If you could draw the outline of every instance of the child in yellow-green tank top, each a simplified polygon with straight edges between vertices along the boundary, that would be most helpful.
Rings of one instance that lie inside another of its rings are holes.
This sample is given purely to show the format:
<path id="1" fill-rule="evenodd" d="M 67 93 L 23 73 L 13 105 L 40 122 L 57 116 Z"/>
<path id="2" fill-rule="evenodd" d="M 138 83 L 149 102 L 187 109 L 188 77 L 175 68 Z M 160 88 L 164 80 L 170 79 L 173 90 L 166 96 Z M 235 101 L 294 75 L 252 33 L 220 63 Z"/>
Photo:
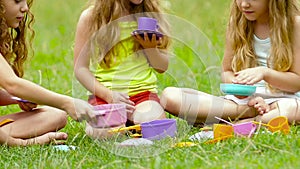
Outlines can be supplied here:
<path id="1" fill-rule="evenodd" d="M 128 118 L 127 124 L 137 124 L 157 119 L 161 119 L 165 118 L 164 110 L 160 104 L 159 98 L 157 94 L 157 80 L 155 72 L 162 73 L 167 70 L 168 64 L 168 58 L 166 50 L 169 45 L 169 39 L 165 36 L 158 38 L 154 35 L 151 37 L 146 34 L 144 38 L 137 34 L 131 33 L 137 29 L 137 13 L 142 16 L 152 17 L 158 20 L 160 24 L 159 31 L 164 34 L 167 27 L 167 23 L 158 13 L 162 10 L 154 4 L 158 4 L 157 0 L 149 1 L 116 0 L 107 2 L 103 4 L 99 1 L 94 2 L 89 8 L 82 12 L 77 27 L 74 52 L 75 58 L 75 73 L 78 80 L 90 93 L 89 99 L 89 103 L 93 105 L 116 103 L 125 104 Z M 108 128 L 104 129 L 96 129 L 87 124 L 86 131 L 89 136 L 97 138 L 106 137 Z M 86 43 L 90 45 L 86 48 L 98 51 L 96 58 L 97 64 L 92 64 L 96 55 L 91 55 L 91 51 L 84 51 Z M 121 7 L 107 13 L 100 13 L 109 6 L 119 6 Z"/>

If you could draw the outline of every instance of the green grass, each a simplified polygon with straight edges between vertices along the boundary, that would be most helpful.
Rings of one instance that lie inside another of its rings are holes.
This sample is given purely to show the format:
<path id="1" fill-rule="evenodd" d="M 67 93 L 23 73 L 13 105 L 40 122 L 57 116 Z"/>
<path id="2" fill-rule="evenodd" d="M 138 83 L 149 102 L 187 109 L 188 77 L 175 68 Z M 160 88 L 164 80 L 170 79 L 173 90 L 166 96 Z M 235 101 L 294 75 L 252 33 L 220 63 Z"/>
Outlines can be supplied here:
<path id="1" fill-rule="evenodd" d="M 185 168 L 296 168 L 300 166 L 299 157 L 300 153 L 299 128 L 293 126 L 290 135 L 272 134 L 266 133 L 263 129 L 251 139 L 241 138 L 235 138 L 215 144 L 205 144 L 199 141 L 197 146 L 186 148 L 172 148 L 173 143 L 184 141 L 189 141 L 188 137 L 200 130 L 189 126 L 182 120 L 178 119 L 178 137 L 174 139 L 168 139 L 156 142 L 154 147 L 115 148 L 114 143 L 125 138 L 117 138 L 120 140 L 98 141 L 92 140 L 85 135 L 83 123 L 78 123 L 70 119 L 68 125 L 62 130 L 70 134 L 66 144 L 78 147 L 73 151 L 57 151 L 52 146 L 10 147 L 0 146 L 0 168 L 128 168 L 132 169 L 149 168 L 167 169 L 174 168 L 178 169 Z M 218 85 L 220 81 L 219 74 L 224 45 L 224 38 L 230 0 L 206 0 L 189 1 L 171 0 L 170 18 L 173 29 L 173 55 L 168 72 L 159 76 L 159 91 L 168 86 L 177 86 L 195 88 L 210 93 L 219 94 Z M 72 91 L 77 85 L 73 84 L 74 77 L 72 69 L 73 61 L 73 46 L 76 23 L 80 13 L 85 6 L 86 0 L 71 0 L 53 1 L 39 0 L 34 3 L 34 11 L 36 18 L 35 28 L 36 34 L 34 43 L 35 55 L 29 62 L 25 78 L 39 84 L 39 71 L 42 75 L 42 86 L 57 92 L 72 96 L 76 91 Z M 11 113 L 19 110 L 16 106 L 0 107 L 1 114 Z"/>

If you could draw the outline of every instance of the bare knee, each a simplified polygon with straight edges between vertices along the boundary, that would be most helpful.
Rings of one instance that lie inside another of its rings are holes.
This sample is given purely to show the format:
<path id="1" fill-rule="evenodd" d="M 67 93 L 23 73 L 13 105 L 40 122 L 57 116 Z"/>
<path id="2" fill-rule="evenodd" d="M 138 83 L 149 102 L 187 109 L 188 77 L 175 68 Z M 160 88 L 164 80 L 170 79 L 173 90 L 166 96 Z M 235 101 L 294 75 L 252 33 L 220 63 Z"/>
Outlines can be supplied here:
<path id="1" fill-rule="evenodd" d="M 67 114 L 66 112 L 56 108 L 50 107 L 47 107 L 43 108 L 46 113 L 47 111 L 48 116 L 51 116 L 49 117 L 48 117 L 47 121 L 51 121 L 52 124 L 50 124 L 54 127 L 55 125 L 56 130 L 58 130 L 66 126 L 67 122 Z"/>
<path id="2" fill-rule="evenodd" d="M 288 118 L 289 123 L 293 124 L 294 123 L 300 124 L 300 105 L 299 100 L 295 99 L 284 99 L 282 100 L 281 100 L 272 104 L 272 107 L 275 107 L 271 111 L 263 115 L 262 119 L 266 122 L 267 122 L 273 118 L 279 116 L 284 116 Z"/>
<path id="3" fill-rule="evenodd" d="M 166 118 L 164 110 L 160 104 L 158 102 L 149 100 L 141 103 L 136 106 L 136 110 L 134 112 L 130 118 L 129 116 L 129 120 L 134 122 L 134 124 L 139 124 L 143 122 L 146 122 L 159 119 L 163 119 Z"/>
<path id="4" fill-rule="evenodd" d="M 290 123 L 300 123 L 300 111 L 299 104 L 300 106 L 299 100 L 295 99 L 294 101 L 290 100 L 285 100 L 287 101 L 281 102 L 283 103 L 279 105 L 279 110 L 280 114 L 287 117 Z"/>
<path id="5" fill-rule="evenodd" d="M 172 91 L 174 91 L 174 87 L 168 87 L 166 88 L 162 91 L 162 92 L 160 100 L 161 105 L 165 108 L 169 105 L 171 100 L 170 98 L 172 94 Z"/>
<path id="6" fill-rule="evenodd" d="M 176 112 L 179 112 L 180 107 L 180 103 L 179 99 L 181 98 L 180 90 L 178 88 L 172 87 L 168 87 L 164 89 L 161 95 L 160 103 L 164 109 L 168 111 L 173 114 L 176 114 Z"/>
<path id="7" fill-rule="evenodd" d="M 57 126 L 60 128 L 62 128 L 66 126 L 67 122 L 67 113 L 61 110 L 57 110 L 57 112 L 55 112 L 55 113 L 57 117 Z"/>

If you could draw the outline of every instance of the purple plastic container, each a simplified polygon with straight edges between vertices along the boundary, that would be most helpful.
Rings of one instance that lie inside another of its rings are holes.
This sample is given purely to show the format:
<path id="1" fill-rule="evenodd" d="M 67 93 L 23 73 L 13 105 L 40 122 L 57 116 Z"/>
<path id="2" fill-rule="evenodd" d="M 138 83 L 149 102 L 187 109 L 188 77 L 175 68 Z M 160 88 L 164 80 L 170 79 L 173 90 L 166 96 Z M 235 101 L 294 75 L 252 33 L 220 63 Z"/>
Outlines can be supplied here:
<path id="1" fill-rule="evenodd" d="M 162 139 L 166 137 L 173 137 L 175 136 L 177 131 L 176 120 L 174 119 L 164 119 L 160 120 L 156 120 L 148 122 L 142 123 L 141 122 L 141 127 L 142 137 L 151 140 L 157 140 Z"/>
<path id="2" fill-rule="evenodd" d="M 147 17 L 139 17 L 138 20 L 138 30 L 144 30 L 153 31 L 157 31 L 158 28 L 157 21 L 156 19 Z"/>
<path id="3" fill-rule="evenodd" d="M 93 127 L 97 128 L 101 128 L 114 127 L 119 126 L 126 123 L 127 119 L 126 106 L 125 104 L 102 104 L 104 105 L 100 105 L 94 106 L 94 112 L 96 115 L 97 121 L 96 125 L 95 123 L 88 123 Z"/>

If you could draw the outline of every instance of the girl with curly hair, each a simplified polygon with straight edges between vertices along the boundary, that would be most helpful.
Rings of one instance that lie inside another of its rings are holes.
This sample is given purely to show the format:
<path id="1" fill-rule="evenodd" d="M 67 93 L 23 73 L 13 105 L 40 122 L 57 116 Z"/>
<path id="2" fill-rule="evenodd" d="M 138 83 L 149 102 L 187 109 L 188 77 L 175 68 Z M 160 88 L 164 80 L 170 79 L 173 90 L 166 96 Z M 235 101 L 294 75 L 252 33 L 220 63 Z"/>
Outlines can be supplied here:
<path id="1" fill-rule="evenodd" d="M 92 106 L 86 102 L 53 92 L 22 78 L 24 74 L 24 63 L 28 57 L 28 49 L 34 34 L 31 26 L 34 18 L 30 10 L 33 0 L 0 0 L 0 51 L 0 106 L 4 106 L 14 104 L 18 104 L 22 111 L 17 113 L 0 116 L 0 144 L 15 145 L 19 145 L 23 146 L 35 144 L 45 144 L 55 140 L 63 140 L 67 139 L 67 134 L 63 132 L 58 132 L 58 130 L 64 127 L 67 122 L 66 111 L 74 120 L 95 120 L 95 116 L 93 113 Z M 37 107 L 40 104 L 49 106 Z"/>

